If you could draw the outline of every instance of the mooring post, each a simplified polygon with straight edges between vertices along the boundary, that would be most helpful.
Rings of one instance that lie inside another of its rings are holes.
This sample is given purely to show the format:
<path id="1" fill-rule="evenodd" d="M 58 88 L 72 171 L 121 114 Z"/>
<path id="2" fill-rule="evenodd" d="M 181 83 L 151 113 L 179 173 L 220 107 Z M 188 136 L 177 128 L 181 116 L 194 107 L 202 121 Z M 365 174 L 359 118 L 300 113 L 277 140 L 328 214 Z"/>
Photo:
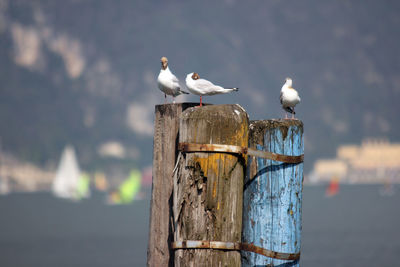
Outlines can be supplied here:
<path id="1" fill-rule="evenodd" d="M 240 252 L 236 250 L 230 250 L 210 249 L 214 246 L 225 247 L 234 242 L 240 243 L 242 227 L 242 209 L 243 185 L 246 163 L 245 158 L 239 154 L 234 154 L 219 152 L 199 152 L 191 151 L 191 144 L 214 144 L 231 145 L 246 147 L 248 143 L 248 114 L 238 105 L 215 105 L 198 108 L 191 108 L 182 113 L 180 125 L 180 135 L 179 142 L 186 145 L 181 147 L 181 152 L 174 173 L 174 219 L 175 241 L 172 245 L 175 249 L 175 266 L 227 266 L 231 267 L 240 266 Z"/>
<path id="2" fill-rule="evenodd" d="M 177 104 L 171 104 L 157 105 L 155 108 L 155 122 L 154 133 L 153 154 L 152 195 L 151 199 L 150 216 L 149 239 L 147 255 L 147 266 L 155 267 L 164 266 L 173 266 L 173 256 L 170 244 L 173 238 L 172 231 L 172 194 L 173 182 L 172 175 L 175 164 L 177 153 L 177 143 L 179 128 L 179 119 L 182 112 L 187 108 L 195 106 L 197 103 L 181 103 Z"/>
<path id="3" fill-rule="evenodd" d="M 243 243 L 251 244 L 265 250 L 272 257 L 267 257 L 257 253 L 242 251 L 242 266 L 299 266 L 301 236 L 303 169 L 303 163 L 287 163 L 253 157 L 249 157 L 244 189 L 243 224 Z M 250 123 L 249 140 L 249 147 L 284 155 L 293 156 L 303 155 L 303 123 L 298 120 L 267 120 L 263 121 L 254 121 Z"/>

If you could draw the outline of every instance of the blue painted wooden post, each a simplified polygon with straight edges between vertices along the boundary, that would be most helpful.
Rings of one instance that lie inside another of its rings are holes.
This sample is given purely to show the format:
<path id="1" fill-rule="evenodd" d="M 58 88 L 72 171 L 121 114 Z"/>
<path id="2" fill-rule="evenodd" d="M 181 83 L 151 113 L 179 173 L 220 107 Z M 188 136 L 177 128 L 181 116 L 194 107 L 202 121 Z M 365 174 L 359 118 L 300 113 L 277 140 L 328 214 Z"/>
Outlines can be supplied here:
<path id="1" fill-rule="evenodd" d="M 301 235 L 301 229 L 303 174 L 303 163 L 291 164 L 259 158 L 249 157 L 247 172 L 245 180 L 243 205 L 243 231 L 242 242 L 252 244 L 272 251 L 286 253 L 300 253 Z M 264 121 L 254 121 L 250 123 L 249 142 L 249 147 L 286 155 L 296 156 L 303 154 L 303 123 L 298 120 L 268 120 Z M 283 260 L 270 258 L 251 252 L 242 251 L 242 266 L 299 266 L 299 260 Z"/>

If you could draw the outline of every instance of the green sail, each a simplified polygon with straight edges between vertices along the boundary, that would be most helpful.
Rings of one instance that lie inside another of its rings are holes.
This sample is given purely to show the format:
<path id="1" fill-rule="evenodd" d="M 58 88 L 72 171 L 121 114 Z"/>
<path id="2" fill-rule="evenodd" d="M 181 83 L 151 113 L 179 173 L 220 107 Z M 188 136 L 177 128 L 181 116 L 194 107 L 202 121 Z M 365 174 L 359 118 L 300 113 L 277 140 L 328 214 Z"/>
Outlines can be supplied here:
<path id="1" fill-rule="evenodd" d="M 88 174 L 84 173 L 82 173 L 78 181 L 77 190 L 77 198 L 79 199 L 86 198 L 90 196 L 90 178 Z"/>
<path id="2" fill-rule="evenodd" d="M 119 188 L 120 202 L 121 203 L 123 204 L 130 203 L 134 200 L 135 196 L 139 193 L 141 185 L 141 174 L 139 170 L 132 170 L 130 173 L 129 177 L 121 184 Z"/>

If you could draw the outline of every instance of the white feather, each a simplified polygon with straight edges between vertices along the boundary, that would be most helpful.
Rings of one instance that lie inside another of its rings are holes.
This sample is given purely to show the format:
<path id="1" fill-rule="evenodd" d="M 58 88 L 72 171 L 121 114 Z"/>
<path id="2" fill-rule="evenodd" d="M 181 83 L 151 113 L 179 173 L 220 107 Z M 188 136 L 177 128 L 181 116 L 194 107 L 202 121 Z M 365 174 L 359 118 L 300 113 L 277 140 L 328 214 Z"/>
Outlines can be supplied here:
<path id="1" fill-rule="evenodd" d="M 165 70 L 163 69 L 160 70 L 157 81 L 158 86 L 161 91 L 168 95 L 174 96 L 174 97 L 186 92 L 181 91 L 178 78 L 169 70 L 168 66 Z"/>
<path id="2" fill-rule="evenodd" d="M 234 91 L 238 91 L 238 89 L 236 88 L 224 88 L 220 86 L 216 85 L 209 81 L 204 79 L 200 79 L 194 80 L 192 77 L 193 73 L 191 73 L 186 76 L 186 85 L 189 91 L 194 94 L 201 96 L 210 95 L 222 94 L 229 93 Z"/>
<path id="3" fill-rule="evenodd" d="M 298 93 L 295 89 L 291 87 L 291 79 L 289 83 L 289 81 L 286 81 L 286 82 L 282 87 L 280 95 L 280 101 L 284 109 L 287 107 L 294 108 L 301 100 Z"/>

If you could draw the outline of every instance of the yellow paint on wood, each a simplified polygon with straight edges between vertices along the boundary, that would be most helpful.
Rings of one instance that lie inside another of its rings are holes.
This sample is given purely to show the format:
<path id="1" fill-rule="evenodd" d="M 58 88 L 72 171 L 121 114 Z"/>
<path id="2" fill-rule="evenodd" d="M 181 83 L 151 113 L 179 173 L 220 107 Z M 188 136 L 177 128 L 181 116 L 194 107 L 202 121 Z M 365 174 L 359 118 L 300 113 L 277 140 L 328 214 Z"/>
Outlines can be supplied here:
<path id="1" fill-rule="evenodd" d="M 204 176 L 208 177 L 210 173 L 208 172 L 212 172 L 214 175 L 218 175 L 219 169 L 220 164 L 224 164 L 224 158 L 219 155 L 221 154 L 217 153 L 209 154 L 204 153 L 204 157 L 199 156 L 195 156 L 194 159 L 195 162 L 198 162 L 204 174 Z"/>
<path id="2" fill-rule="evenodd" d="M 214 181 L 213 184 L 213 198 L 217 197 L 216 196 L 216 192 L 217 193 L 216 191 L 217 187 L 216 185 L 216 181 Z"/>
<path id="3" fill-rule="evenodd" d="M 245 147 L 249 146 L 248 145 L 248 125 L 246 124 L 241 124 L 239 128 L 236 132 L 232 137 L 229 144 L 231 145 L 235 145 Z M 246 156 L 244 158 L 246 166 L 247 164 L 248 157 Z"/>
<path id="4" fill-rule="evenodd" d="M 247 147 L 248 137 L 247 139 L 248 131 L 248 125 L 246 124 L 242 124 L 239 126 L 241 126 L 231 138 L 231 142 L 230 144 L 236 145 L 244 147 Z M 238 140 L 240 141 L 238 144 Z"/>

